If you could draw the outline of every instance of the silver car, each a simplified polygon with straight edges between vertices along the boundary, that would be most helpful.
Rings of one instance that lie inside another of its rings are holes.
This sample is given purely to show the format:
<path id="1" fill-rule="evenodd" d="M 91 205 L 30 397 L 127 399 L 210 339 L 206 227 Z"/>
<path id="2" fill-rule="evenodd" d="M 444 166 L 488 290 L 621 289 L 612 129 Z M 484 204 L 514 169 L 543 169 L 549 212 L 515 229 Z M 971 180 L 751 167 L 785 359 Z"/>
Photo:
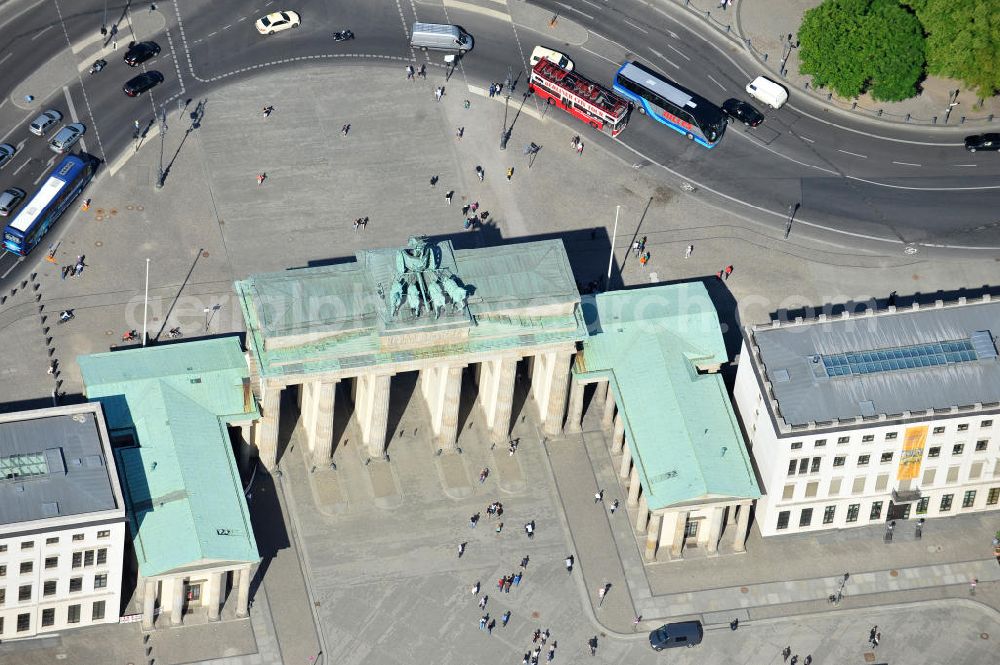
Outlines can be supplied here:
<path id="1" fill-rule="evenodd" d="M 9 162 L 17 151 L 17 149 L 12 145 L 4 143 L 5 144 L 0 144 L 0 168 Z"/>
<path id="2" fill-rule="evenodd" d="M 24 199 L 26 195 L 25 191 L 19 188 L 14 187 L 6 190 L 0 194 L 0 216 L 8 216 L 20 203 Z"/>
<path id="3" fill-rule="evenodd" d="M 49 143 L 50 147 L 54 152 L 62 154 L 66 152 L 78 141 L 85 131 L 85 125 L 81 123 L 74 123 L 65 126 L 56 133 Z"/>
<path id="4" fill-rule="evenodd" d="M 38 136 L 43 136 L 51 127 L 62 119 L 62 115 L 59 111 L 52 109 L 44 111 L 37 117 L 33 120 L 29 126 L 29 131 Z"/>

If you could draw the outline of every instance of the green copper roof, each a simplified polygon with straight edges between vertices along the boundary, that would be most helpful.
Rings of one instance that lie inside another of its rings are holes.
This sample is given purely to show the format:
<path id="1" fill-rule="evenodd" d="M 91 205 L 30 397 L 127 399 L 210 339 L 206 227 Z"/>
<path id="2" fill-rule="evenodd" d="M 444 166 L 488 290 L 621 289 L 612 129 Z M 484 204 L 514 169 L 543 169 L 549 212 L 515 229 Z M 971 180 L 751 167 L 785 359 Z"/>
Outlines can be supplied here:
<path id="1" fill-rule="evenodd" d="M 760 493 L 733 409 L 721 376 L 716 373 L 699 373 L 698 367 L 714 367 L 728 360 L 716 312 L 703 283 L 689 283 L 607 293 L 583 297 L 583 310 L 590 333 L 574 368 L 578 377 L 599 376 L 608 378 L 625 425 L 626 436 L 650 510 L 715 498 L 758 498 Z"/>
<path id="2" fill-rule="evenodd" d="M 262 378 L 398 364 L 424 358 L 447 357 L 580 340 L 586 335 L 576 284 L 561 240 L 548 240 L 478 249 L 454 250 L 449 240 L 432 244 L 412 240 L 408 250 L 378 249 L 358 251 L 356 262 L 254 275 L 235 284 L 248 332 L 248 343 Z M 393 286 L 416 278 L 400 272 L 401 261 L 412 261 L 415 250 L 433 252 L 431 272 L 452 279 L 464 289 L 464 304 L 448 294 L 447 305 L 435 313 L 422 306 L 419 317 L 413 317 L 407 301 L 393 314 Z"/>
<path id="3" fill-rule="evenodd" d="M 102 402 L 111 432 L 133 428 L 138 447 L 117 449 L 118 466 L 122 479 L 140 575 L 150 577 L 195 564 L 230 562 L 258 562 L 259 558 L 238 471 L 227 431 L 227 423 L 246 423 L 259 417 L 249 390 L 248 368 L 236 338 L 224 338 L 90 355 L 78 358 L 89 399 Z"/>

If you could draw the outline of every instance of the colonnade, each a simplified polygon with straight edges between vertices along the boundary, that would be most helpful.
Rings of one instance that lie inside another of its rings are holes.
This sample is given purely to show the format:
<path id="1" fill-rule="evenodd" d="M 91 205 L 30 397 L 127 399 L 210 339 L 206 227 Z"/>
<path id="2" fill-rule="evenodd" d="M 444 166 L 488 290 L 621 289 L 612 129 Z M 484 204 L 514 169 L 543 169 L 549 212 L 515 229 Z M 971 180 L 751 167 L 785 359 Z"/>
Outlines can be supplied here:
<path id="1" fill-rule="evenodd" d="M 237 567 L 147 578 L 140 578 L 139 585 L 143 603 L 142 628 L 149 631 L 154 625 L 157 605 L 165 613 L 171 625 L 181 625 L 185 607 L 198 606 L 205 607 L 209 621 L 219 621 L 222 605 L 226 602 L 225 594 L 230 576 L 232 580 L 231 589 L 237 594 L 236 607 L 236 617 L 248 617 L 250 587 L 252 579 L 252 565 L 244 565 Z M 196 586 L 199 590 L 198 598 L 187 598 Z"/>

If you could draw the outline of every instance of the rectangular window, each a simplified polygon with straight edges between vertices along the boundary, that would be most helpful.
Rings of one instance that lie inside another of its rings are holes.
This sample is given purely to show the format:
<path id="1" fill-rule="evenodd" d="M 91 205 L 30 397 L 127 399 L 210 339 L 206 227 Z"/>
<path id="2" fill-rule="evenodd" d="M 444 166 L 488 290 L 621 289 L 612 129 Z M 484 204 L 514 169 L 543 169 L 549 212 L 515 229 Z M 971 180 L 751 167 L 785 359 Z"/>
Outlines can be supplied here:
<path id="1" fill-rule="evenodd" d="M 936 446 L 928 448 L 928 458 L 936 458 L 940 456 L 940 446 Z"/>
<path id="2" fill-rule="evenodd" d="M 964 449 L 964 444 L 956 444 L 953 446 L 952 453 L 954 455 L 960 455 L 963 453 Z"/>
<path id="3" fill-rule="evenodd" d="M 936 469 L 930 468 L 932 469 L 925 469 L 923 475 L 922 485 L 926 487 L 932 486 L 934 483 L 936 473 Z"/>
<path id="4" fill-rule="evenodd" d="M 97 565 L 103 565 L 107 563 L 107 548 L 102 548 L 97 550 Z"/>
<path id="5" fill-rule="evenodd" d="M 889 476 L 888 474 L 881 474 L 876 477 L 875 491 L 880 492 L 885 491 L 887 488 Z"/>
<path id="6" fill-rule="evenodd" d="M 810 526 L 813 512 L 813 508 L 806 508 L 801 510 L 799 522 L 799 527 L 806 527 Z"/>
<path id="7" fill-rule="evenodd" d="M 811 464 L 810 473 L 816 473 L 820 471 L 821 462 L 822 458 L 820 457 L 813 457 Z"/>
<path id="8" fill-rule="evenodd" d="M 819 482 L 817 481 L 806 483 L 805 498 L 815 498 L 817 494 L 818 490 Z"/>
<path id="9" fill-rule="evenodd" d="M 51 596 L 56 594 L 57 586 L 57 580 L 48 580 L 43 583 L 43 596 Z"/>
<path id="10" fill-rule="evenodd" d="M 76 542 L 83 541 L 85 537 L 83 533 L 77 533 L 79 534 L 74 534 L 72 537 L 72 541 Z"/>
<path id="11" fill-rule="evenodd" d="M 82 577 L 76 577 L 70 579 L 69 590 L 71 593 L 76 592 L 80 592 L 82 589 Z"/>
<path id="12" fill-rule="evenodd" d="M 898 435 L 898 432 L 889 432 L 885 434 L 885 440 L 888 441 L 897 439 Z"/>
<path id="13" fill-rule="evenodd" d="M 834 457 L 833 464 L 834 467 L 841 467 L 845 465 L 846 460 L 846 456 L 838 456 Z"/>
<path id="14" fill-rule="evenodd" d="M 980 426 L 982 428 L 988 428 L 992 426 L 993 422 L 992 420 L 989 419 L 981 421 Z"/>
<path id="15" fill-rule="evenodd" d="M 973 490 L 964 492 L 962 506 L 964 508 L 969 508 L 973 507 L 975 500 L 976 494 L 976 490 Z"/>
<path id="16" fill-rule="evenodd" d="M 836 505 L 832 505 L 825 507 L 824 511 L 823 520 L 823 524 L 829 524 L 833 523 L 835 516 Z"/>
<path id="17" fill-rule="evenodd" d="M 883 452 L 880 457 L 880 463 L 888 463 L 892 461 L 893 457 L 893 452 Z"/>
<path id="18" fill-rule="evenodd" d="M 978 440 L 975 445 L 975 451 L 978 452 L 986 451 L 988 447 L 988 440 Z"/>
<path id="19" fill-rule="evenodd" d="M 776 528 L 779 530 L 783 530 L 787 528 L 789 523 L 790 511 L 781 511 L 778 515 L 777 523 Z"/>
<path id="20" fill-rule="evenodd" d="M 88 550 L 84 552 L 84 567 L 88 567 L 94 564 L 94 550 Z"/>
<path id="21" fill-rule="evenodd" d="M 978 480 L 982 475 L 984 462 L 980 461 L 979 462 L 975 462 L 971 465 L 969 475 L 969 480 Z"/>
<path id="22" fill-rule="evenodd" d="M 74 552 L 72 555 L 72 568 L 76 569 L 82 567 L 83 553 L 81 552 Z"/>
<path id="23" fill-rule="evenodd" d="M 839 437 L 837 441 L 838 445 L 841 445 L 849 443 L 851 437 L 847 436 L 841 436 L 843 437 Z"/>
<path id="24" fill-rule="evenodd" d="M 858 517 L 860 508 L 860 504 L 850 504 L 848 508 L 846 520 L 849 523 L 858 521 Z"/>
<path id="25" fill-rule="evenodd" d="M 961 466 L 953 466 L 948 468 L 946 480 L 946 483 L 957 483 Z"/>
<path id="26" fill-rule="evenodd" d="M 954 494 L 946 494 L 941 497 L 939 511 L 944 512 L 950 511 Z"/>
<path id="27" fill-rule="evenodd" d="M 866 476 L 859 476 L 854 478 L 852 489 L 852 494 L 856 495 L 864 493 L 866 482 Z"/>
<path id="28" fill-rule="evenodd" d="M 862 455 L 858 457 L 857 466 L 866 466 L 869 464 L 870 456 L 868 455 Z"/>
<path id="29" fill-rule="evenodd" d="M 34 548 L 34 541 L 23 541 L 20 548 L 22 551 L 25 550 L 29 550 Z"/>
<path id="30" fill-rule="evenodd" d="M 795 483 L 791 484 L 784 485 L 782 499 L 785 500 L 790 500 L 794 498 L 794 493 Z"/>
<path id="31" fill-rule="evenodd" d="M 802 442 L 793 442 L 790 444 L 791 450 L 797 450 L 802 448 Z"/>
<path id="32" fill-rule="evenodd" d="M 44 627 L 48 627 L 54 625 L 55 615 L 55 608 L 47 608 L 42 610 L 42 614 L 41 625 Z"/>
<path id="33" fill-rule="evenodd" d="M 31 573 L 33 570 L 33 561 L 25 561 L 20 563 L 19 570 L 22 575 Z"/>
<path id="34" fill-rule="evenodd" d="M 52 569 L 58 567 L 58 556 L 45 557 L 44 565 L 45 569 Z"/>
<path id="35" fill-rule="evenodd" d="M 98 539 L 106 539 L 110 537 L 110 530 L 100 530 L 102 531 L 98 531 L 97 536 Z"/>
<path id="36" fill-rule="evenodd" d="M 67 618 L 67 622 L 71 624 L 75 624 L 80 622 L 81 609 L 81 605 L 77 604 L 68 606 Z"/>
<path id="37" fill-rule="evenodd" d="M 959 424 L 956 429 L 960 432 L 967 431 L 969 427 L 969 423 L 962 423 L 964 424 Z"/>
<path id="38" fill-rule="evenodd" d="M 0 587 L 0 606 L 3 606 L 5 603 L 6 592 L 6 588 L 2 587 Z"/>
<path id="39" fill-rule="evenodd" d="M 23 613 L 17 615 L 17 632 L 23 632 L 30 630 L 30 613 Z"/>
<path id="40" fill-rule="evenodd" d="M 942 434 L 946 431 L 944 426 L 938 426 L 933 428 L 933 434 L 938 435 Z"/>
<path id="41" fill-rule="evenodd" d="M 996 505 L 1000 500 L 1000 487 L 991 488 L 988 492 L 987 501 L 987 505 Z"/>
<path id="42" fill-rule="evenodd" d="M 874 441 L 874 435 L 864 435 L 862 438 L 862 443 L 868 443 Z"/>
<path id="43" fill-rule="evenodd" d="M 18 598 L 19 602 L 30 601 L 32 596 L 32 585 L 30 584 L 19 586 Z"/>
<path id="44" fill-rule="evenodd" d="M 0 577 L 5 577 L 6 575 L 7 566 L 5 565 L 0 565 Z"/>
<path id="45" fill-rule="evenodd" d="M 46 545 L 51 545 L 60 543 L 59 542 L 59 538 L 57 537 L 50 537 L 46 539 Z"/>
<path id="46" fill-rule="evenodd" d="M 916 508 L 916 514 L 926 514 L 928 508 L 930 497 L 923 497 L 919 499 Z"/>
<path id="47" fill-rule="evenodd" d="M 7 552 L 7 550 L 8 546 L 6 544 L 2 544 L 1 546 L 0 544 L 0 553 Z"/>
<path id="48" fill-rule="evenodd" d="M 826 443 L 826 439 L 819 439 L 814 442 L 814 447 L 816 448 L 825 447 L 827 442 Z"/>
<path id="49" fill-rule="evenodd" d="M 882 501 L 876 501 L 872 503 L 869 519 L 874 521 L 880 519 L 882 511 L 883 503 Z"/>
<path id="50" fill-rule="evenodd" d="M 797 461 L 793 459 L 789 461 L 788 470 L 787 476 L 791 476 L 795 475 L 797 465 Z"/>
<path id="51" fill-rule="evenodd" d="M 94 601 L 92 608 L 92 615 L 91 617 L 92 621 L 103 620 L 105 617 L 105 601 Z"/>
<path id="52" fill-rule="evenodd" d="M 829 496 L 834 497 L 839 495 L 841 488 L 842 482 L 842 478 L 833 478 L 830 482 L 828 493 Z"/>
<path id="53" fill-rule="evenodd" d="M 798 473 L 800 474 L 804 474 L 807 472 L 809 465 L 809 458 L 803 458 L 799 460 L 799 464 Z"/>
<path id="54" fill-rule="evenodd" d="M 108 577 L 107 574 L 97 574 L 94 578 L 94 589 L 101 589 L 107 587 L 107 581 Z"/>

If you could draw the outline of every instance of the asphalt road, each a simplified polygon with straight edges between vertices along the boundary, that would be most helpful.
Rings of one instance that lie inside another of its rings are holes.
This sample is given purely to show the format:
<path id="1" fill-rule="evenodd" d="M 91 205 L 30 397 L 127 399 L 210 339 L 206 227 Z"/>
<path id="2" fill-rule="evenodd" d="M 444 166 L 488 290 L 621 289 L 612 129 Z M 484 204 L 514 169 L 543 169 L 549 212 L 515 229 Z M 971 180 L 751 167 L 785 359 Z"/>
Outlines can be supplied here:
<path id="1" fill-rule="evenodd" d="M 271 0 L 251 4 L 202 0 L 163 2 L 150 14 L 148 2 L 108 3 L 101 0 L 12 0 L 0 6 L 0 29 L 6 38 L 0 50 L 0 140 L 19 146 L 20 152 L 0 173 L 0 188 L 19 186 L 31 192 L 58 157 L 25 127 L 38 111 L 19 108 L 12 96 L 19 84 L 56 56 L 73 54 L 80 74 L 55 87 L 42 106 L 60 109 L 66 122 L 79 120 L 88 126 L 81 147 L 110 164 L 135 148 L 134 122 L 138 120 L 143 137 L 155 132 L 159 110 L 166 109 L 169 127 L 183 129 L 190 123 L 185 114 L 200 100 L 207 100 L 206 115 L 211 113 L 211 89 L 268 68 L 280 68 L 293 78 L 301 59 L 362 59 L 376 66 L 399 68 L 402 85 L 404 62 L 427 57 L 409 47 L 406 35 L 413 20 L 460 24 L 476 37 L 476 48 L 466 56 L 449 84 L 453 90 L 505 79 L 510 66 L 517 95 L 526 88 L 526 59 L 536 42 L 565 49 L 585 76 L 607 85 L 623 59 L 639 59 L 718 104 L 728 97 L 745 98 L 742 87 L 757 71 L 740 50 L 667 2 L 586 2 L 574 7 L 551 0 L 530 3 L 577 22 L 590 32 L 583 45 L 548 44 L 544 32 L 501 20 L 494 14 L 506 8 L 493 0 L 472 0 L 489 14 L 463 2 L 434 5 L 376 0 L 298 0 L 292 7 L 304 17 L 300 28 L 270 36 L 259 36 L 252 26 L 255 17 L 280 8 Z M 690 182 L 738 213 L 754 215 L 781 229 L 790 206 L 798 204 L 796 232 L 815 233 L 836 243 L 874 252 L 899 252 L 899 243 L 1000 249 L 1000 226 L 996 211 L 1000 198 L 1000 154 L 964 152 L 961 131 L 886 125 L 833 113 L 793 91 L 791 102 L 778 111 L 766 110 L 767 121 L 755 130 L 732 124 L 716 149 L 708 151 L 637 113 L 617 140 L 580 126 L 583 137 L 600 142 L 637 167 L 662 168 L 666 183 Z M 160 30 L 153 37 L 163 49 L 159 57 L 133 70 L 121 61 L 133 25 L 159 24 Z M 118 25 L 118 48 L 104 71 L 89 76 L 87 54 L 101 45 L 98 27 Z M 135 100 L 120 91 L 123 82 L 144 69 L 162 72 L 166 81 Z M 334 43 L 330 33 L 349 26 L 358 37 L 352 42 Z M 431 75 L 442 75 L 440 53 L 431 55 Z M 572 126 L 574 118 L 554 112 L 549 119 Z M 9 257 L 0 263 L 0 278 L 8 271 Z M 414 121 L 402 107 L 401 121 Z"/>

